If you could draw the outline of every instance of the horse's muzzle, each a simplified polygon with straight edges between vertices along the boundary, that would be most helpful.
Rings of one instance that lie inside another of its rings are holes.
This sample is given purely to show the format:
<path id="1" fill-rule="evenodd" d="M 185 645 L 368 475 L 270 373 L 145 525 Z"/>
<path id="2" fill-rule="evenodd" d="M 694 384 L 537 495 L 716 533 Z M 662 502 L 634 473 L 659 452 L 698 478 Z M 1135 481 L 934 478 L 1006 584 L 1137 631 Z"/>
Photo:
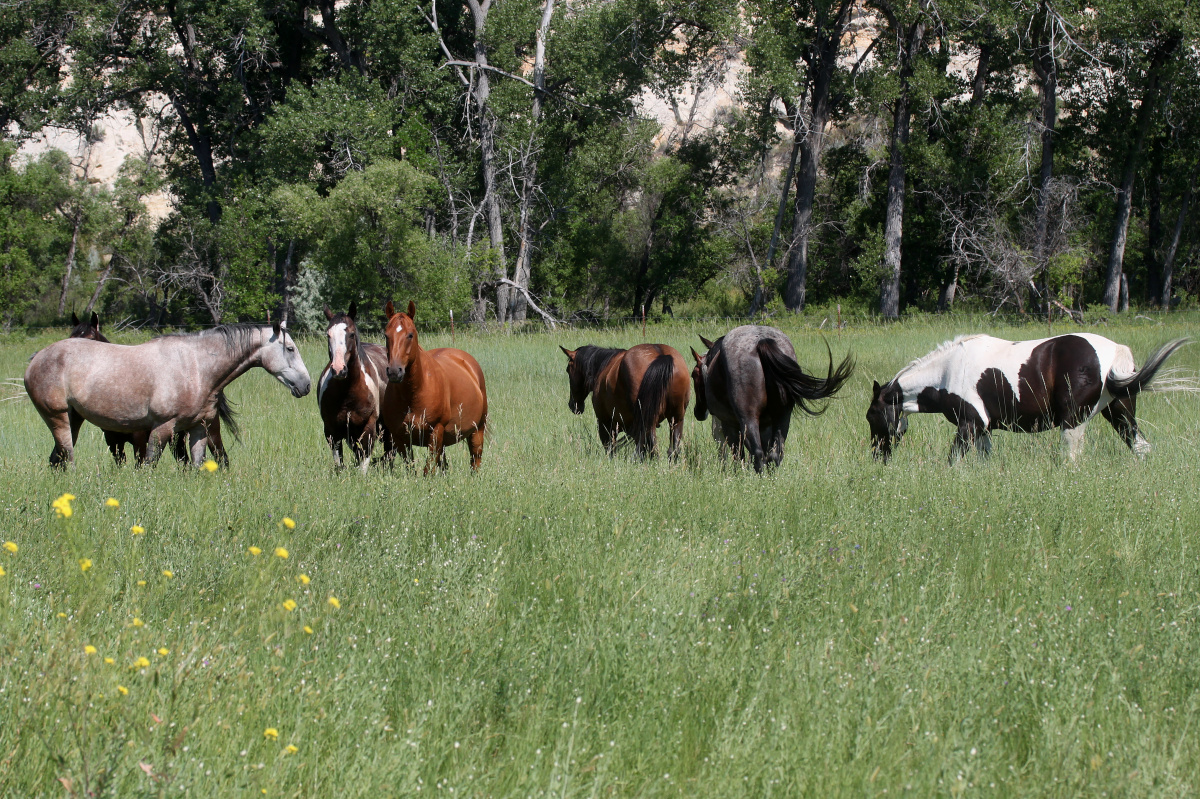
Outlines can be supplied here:
<path id="1" fill-rule="evenodd" d="M 311 391 L 311 380 L 307 380 L 302 384 L 293 385 L 291 388 L 291 392 L 295 398 L 300 398 L 305 396 Z"/>
<path id="2" fill-rule="evenodd" d="M 579 415 L 584 412 L 583 404 L 575 402 L 573 399 L 568 402 L 568 407 L 573 414 Z"/>
<path id="3" fill-rule="evenodd" d="M 387 375 L 390 383 L 401 383 L 405 376 L 406 371 L 404 367 L 393 367 L 389 366 L 387 370 Z"/>

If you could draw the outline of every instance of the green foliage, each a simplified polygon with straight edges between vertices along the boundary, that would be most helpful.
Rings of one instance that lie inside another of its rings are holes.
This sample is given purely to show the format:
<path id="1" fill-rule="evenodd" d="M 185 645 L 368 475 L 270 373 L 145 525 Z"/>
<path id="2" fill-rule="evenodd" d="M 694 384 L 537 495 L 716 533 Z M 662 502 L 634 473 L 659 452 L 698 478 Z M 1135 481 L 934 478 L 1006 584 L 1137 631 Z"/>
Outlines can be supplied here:
<path id="1" fill-rule="evenodd" d="M 5 330 L 9 330 L 35 302 L 37 298 L 61 272 L 63 255 L 71 233 L 58 209 L 72 194 L 69 162 L 61 151 L 50 151 L 32 162 L 14 163 L 15 148 L 6 142 L 0 142 L 0 316 Z"/>

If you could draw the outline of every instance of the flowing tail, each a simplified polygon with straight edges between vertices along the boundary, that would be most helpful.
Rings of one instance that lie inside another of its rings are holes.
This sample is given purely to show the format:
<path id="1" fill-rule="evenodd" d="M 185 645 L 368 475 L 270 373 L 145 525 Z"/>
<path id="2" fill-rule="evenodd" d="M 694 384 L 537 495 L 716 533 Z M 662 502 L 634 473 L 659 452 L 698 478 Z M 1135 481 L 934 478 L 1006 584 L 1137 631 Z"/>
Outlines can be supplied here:
<path id="1" fill-rule="evenodd" d="M 1114 376 L 1111 371 L 1106 381 L 1106 389 L 1115 398 L 1126 398 L 1136 396 L 1140 391 L 1149 390 L 1150 385 L 1154 380 L 1159 369 L 1174 352 L 1192 340 L 1188 338 L 1183 338 L 1168 342 L 1160 347 L 1148 357 L 1141 368 L 1128 377 L 1119 378 Z"/>
<path id="2" fill-rule="evenodd" d="M 236 419 L 236 415 L 222 390 L 218 393 L 216 404 L 218 417 L 237 442 L 240 442 L 240 428 Z"/>
<path id="3" fill-rule="evenodd" d="M 644 374 L 640 385 L 637 398 L 639 431 L 644 436 L 654 429 L 657 421 L 663 409 L 674 371 L 674 360 L 671 355 L 661 354 L 653 361 Z"/>
<path id="4" fill-rule="evenodd" d="M 815 409 L 810 401 L 831 397 L 838 392 L 854 372 L 854 358 L 849 354 L 835 370 L 828 344 L 829 364 L 827 376 L 823 378 L 805 374 L 795 360 L 784 353 L 774 339 L 764 338 L 757 345 L 757 350 L 766 378 L 777 388 L 781 402 L 794 404 L 809 415 L 816 416 L 824 412 L 825 408 Z"/>

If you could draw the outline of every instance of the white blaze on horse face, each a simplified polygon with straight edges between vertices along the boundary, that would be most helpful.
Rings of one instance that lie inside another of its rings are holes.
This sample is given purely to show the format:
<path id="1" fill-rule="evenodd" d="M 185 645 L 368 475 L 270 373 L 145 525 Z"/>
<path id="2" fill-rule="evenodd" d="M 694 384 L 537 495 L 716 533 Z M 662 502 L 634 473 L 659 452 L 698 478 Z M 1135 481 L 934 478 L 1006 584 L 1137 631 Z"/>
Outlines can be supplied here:
<path id="1" fill-rule="evenodd" d="M 347 323 L 340 323 L 331 327 L 327 332 L 331 369 L 336 376 L 340 377 L 346 369 L 347 353 Z"/>

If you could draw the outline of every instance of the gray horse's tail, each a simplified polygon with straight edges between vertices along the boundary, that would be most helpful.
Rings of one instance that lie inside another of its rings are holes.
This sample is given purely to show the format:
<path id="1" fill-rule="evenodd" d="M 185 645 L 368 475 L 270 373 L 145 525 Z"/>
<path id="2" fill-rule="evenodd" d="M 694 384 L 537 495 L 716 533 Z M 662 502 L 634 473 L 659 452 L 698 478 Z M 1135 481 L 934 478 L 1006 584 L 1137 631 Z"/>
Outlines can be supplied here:
<path id="1" fill-rule="evenodd" d="M 643 435 L 653 430 L 663 408 L 673 375 L 675 365 L 674 358 L 668 354 L 661 354 L 649 366 L 643 376 L 638 392 L 637 400 L 639 429 Z"/>
<path id="2" fill-rule="evenodd" d="M 226 397 L 222 391 L 217 394 L 216 406 L 218 417 L 234 438 L 234 439 L 240 443 L 240 427 L 236 419 L 236 415 Z"/>
<path id="3" fill-rule="evenodd" d="M 1130 376 L 1122 378 L 1115 377 L 1110 373 L 1105 382 L 1105 387 L 1112 396 L 1119 399 L 1136 396 L 1140 391 L 1148 389 L 1150 385 L 1154 380 L 1159 369 L 1174 352 L 1192 340 L 1188 338 L 1182 338 L 1168 342 L 1160 347 L 1149 356 L 1140 369 Z"/>
<path id="4" fill-rule="evenodd" d="M 810 402 L 831 397 L 838 392 L 854 372 L 854 359 L 849 354 L 835 370 L 830 350 L 828 373 L 824 379 L 804 373 L 796 361 L 782 351 L 775 339 L 765 338 L 759 341 L 756 348 L 769 386 L 773 384 L 782 403 L 795 405 L 808 414 L 815 416 L 824 412 L 826 407 L 814 408 Z"/>

